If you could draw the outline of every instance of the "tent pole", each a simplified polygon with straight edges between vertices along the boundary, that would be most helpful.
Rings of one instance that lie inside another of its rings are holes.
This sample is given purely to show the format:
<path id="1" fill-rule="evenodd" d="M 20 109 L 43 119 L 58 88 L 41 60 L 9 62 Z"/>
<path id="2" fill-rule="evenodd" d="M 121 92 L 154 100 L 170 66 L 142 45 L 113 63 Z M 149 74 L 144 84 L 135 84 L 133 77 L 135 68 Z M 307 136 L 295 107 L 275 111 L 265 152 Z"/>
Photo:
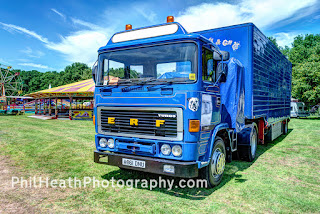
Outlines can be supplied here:
<path id="1" fill-rule="evenodd" d="M 72 120 L 72 96 L 69 96 L 69 101 L 70 105 L 69 110 L 69 119 Z"/>
<path id="2" fill-rule="evenodd" d="M 35 99 L 35 114 L 37 114 L 37 99 Z"/>
<path id="3" fill-rule="evenodd" d="M 55 117 L 57 120 L 58 116 L 58 112 L 57 101 L 57 97 L 55 97 Z"/>
<path id="4" fill-rule="evenodd" d="M 49 97 L 49 115 L 50 117 L 52 112 L 51 111 L 51 97 Z"/>

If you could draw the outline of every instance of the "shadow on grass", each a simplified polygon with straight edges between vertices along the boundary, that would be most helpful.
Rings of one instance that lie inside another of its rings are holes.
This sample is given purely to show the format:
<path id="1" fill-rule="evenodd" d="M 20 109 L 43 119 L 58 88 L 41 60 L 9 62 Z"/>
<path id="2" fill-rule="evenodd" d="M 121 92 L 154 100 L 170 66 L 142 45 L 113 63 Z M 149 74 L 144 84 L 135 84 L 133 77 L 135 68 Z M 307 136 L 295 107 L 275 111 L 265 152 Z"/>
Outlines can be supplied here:
<path id="1" fill-rule="evenodd" d="M 193 200 L 202 200 L 211 194 L 225 185 L 231 180 L 233 179 L 237 182 L 242 183 L 246 182 L 248 180 L 241 177 L 243 176 L 237 173 L 242 172 L 248 168 L 263 154 L 271 148 L 283 140 L 293 129 L 289 129 L 287 135 L 282 135 L 275 140 L 264 145 L 260 145 L 258 146 L 255 160 L 252 162 L 247 162 L 240 160 L 234 160 L 230 163 L 226 164 L 226 167 L 222 181 L 217 187 L 211 189 L 201 188 L 180 188 L 179 183 L 183 178 L 175 178 L 167 176 L 129 170 L 116 170 L 102 176 L 103 179 L 110 180 L 113 178 L 116 181 L 122 179 L 125 183 L 129 180 L 139 180 L 139 184 L 133 188 L 146 189 L 156 191 L 174 196 L 180 197 Z M 161 188 L 151 188 L 150 182 L 147 186 L 142 186 L 142 180 L 147 180 L 148 182 L 153 179 L 159 181 L 160 176 L 162 179 L 169 180 L 174 182 L 172 189 L 169 189 L 168 186 Z M 189 183 L 197 183 L 198 179 L 197 178 L 193 179 L 184 179 L 186 181 L 182 184 L 187 184 L 188 180 L 193 180 Z"/>

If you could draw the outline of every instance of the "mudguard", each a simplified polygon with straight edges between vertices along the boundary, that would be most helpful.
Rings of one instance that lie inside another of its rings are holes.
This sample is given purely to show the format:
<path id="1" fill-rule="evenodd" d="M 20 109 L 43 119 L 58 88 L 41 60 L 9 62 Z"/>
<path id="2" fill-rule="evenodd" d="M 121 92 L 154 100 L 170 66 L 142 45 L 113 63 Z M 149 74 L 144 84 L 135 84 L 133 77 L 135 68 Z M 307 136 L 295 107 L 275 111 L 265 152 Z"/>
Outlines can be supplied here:
<path id="1" fill-rule="evenodd" d="M 211 158 L 213 146 L 214 146 L 214 141 L 217 134 L 220 130 L 227 129 L 229 128 L 229 125 L 226 123 L 222 123 L 218 125 L 214 128 L 214 129 L 212 133 L 211 139 L 209 145 L 208 145 L 209 147 L 207 157 L 207 161 L 208 163 L 201 166 L 203 167 L 209 164 Z"/>

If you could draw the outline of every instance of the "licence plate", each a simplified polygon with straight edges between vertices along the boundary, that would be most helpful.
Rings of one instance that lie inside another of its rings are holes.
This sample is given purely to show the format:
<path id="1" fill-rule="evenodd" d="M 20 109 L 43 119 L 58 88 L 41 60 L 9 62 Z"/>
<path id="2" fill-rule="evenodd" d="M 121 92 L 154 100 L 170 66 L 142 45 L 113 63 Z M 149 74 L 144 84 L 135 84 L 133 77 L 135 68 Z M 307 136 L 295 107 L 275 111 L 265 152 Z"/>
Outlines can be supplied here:
<path id="1" fill-rule="evenodd" d="M 122 158 L 122 165 L 130 166 L 135 167 L 141 168 L 145 168 L 145 161 L 136 160 L 124 158 Z"/>

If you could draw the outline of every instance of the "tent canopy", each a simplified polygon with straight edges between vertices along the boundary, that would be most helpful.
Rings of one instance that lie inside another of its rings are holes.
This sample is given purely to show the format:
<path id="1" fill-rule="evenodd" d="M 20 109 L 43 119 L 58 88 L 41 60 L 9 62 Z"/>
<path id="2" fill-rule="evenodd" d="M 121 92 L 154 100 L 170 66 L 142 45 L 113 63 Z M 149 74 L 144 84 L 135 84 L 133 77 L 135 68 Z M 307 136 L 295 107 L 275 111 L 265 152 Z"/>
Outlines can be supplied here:
<path id="1" fill-rule="evenodd" d="M 69 96 L 76 97 L 93 97 L 94 93 L 95 84 L 92 78 L 87 80 L 85 80 L 69 84 L 40 91 L 28 94 L 27 96 L 38 98 L 61 97 L 71 97 Z"/>

